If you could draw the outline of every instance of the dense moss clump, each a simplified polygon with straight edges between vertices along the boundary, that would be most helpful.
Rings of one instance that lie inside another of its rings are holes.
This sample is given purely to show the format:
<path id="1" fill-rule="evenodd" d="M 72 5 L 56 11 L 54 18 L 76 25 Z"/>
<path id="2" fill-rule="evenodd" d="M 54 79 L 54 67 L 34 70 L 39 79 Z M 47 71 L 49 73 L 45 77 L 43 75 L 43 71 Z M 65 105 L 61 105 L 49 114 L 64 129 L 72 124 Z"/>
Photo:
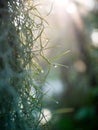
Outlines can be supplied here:
<path id="1" fill-rule="evenodd" d="M 29 1 L 23 0 L 0 0 L 0 130 L 35 130 L 39 129 L 41 109 L 41 101 L 43 94 L 41 90 L 41 85 L 42 87 L 43 82 L 40 77 L 40 75 L 44 78 L 42 75 L 42 70 L 41 68 L 36 61 L 38 61 L 38 57 L 41 53 L 43 49 L 41 37 L 42 33 L 44 29 L 44 21 L 37 9 L 33 1 L 27 0 Z"/>

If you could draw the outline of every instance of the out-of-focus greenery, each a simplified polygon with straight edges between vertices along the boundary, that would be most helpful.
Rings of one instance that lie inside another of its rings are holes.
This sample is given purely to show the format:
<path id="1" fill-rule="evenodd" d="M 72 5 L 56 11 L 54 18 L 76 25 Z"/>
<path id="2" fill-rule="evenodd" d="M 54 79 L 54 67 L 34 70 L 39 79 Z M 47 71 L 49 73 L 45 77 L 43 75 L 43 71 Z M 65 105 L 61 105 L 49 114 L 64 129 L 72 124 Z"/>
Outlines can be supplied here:
<path id="1" fill-rule="evenodd" d="M 78 31 L 78 30 L 75 26 L 76 35 L 78 36 L 77 39 L 79 46 L 79 51 L 80 51 L 78 56 L 76 55 L 73 54 L 71 58 L 72 59 L 68 61 L 74 60 L 78 57 L 78 59 L 83 61 L 85 63 L 86 67 L 86 71 L 82 73 L 77 71 L 72 70 L 67 70 L 64 72 L 63 68 L 61 74 L 63 81 L 63 83 L 68 85 L 67 86 L 68 91 L 66 91 L 63 95 L 61 99 L 60 107 L 71 107 L 75 110 L 73 112 L 69 113 L 62 113 L 61 115 L 53 117 L 54 122 L 52 122 L 53 125 L 52 130 L 91 130 L 98 129 L 98 47 L 94 47 L 91 43 L 92 43 L 91 38 L 91 34 L 93 31 L 93 29 L 96 29 L 98 32 L 98 10 L 93 10 L 85 16 L 87 17 L 81 17 L 82 19 L 83 25 L 85 29 L 84 28 L 82 33 L 82 31 Z M 71 65 L 73 65 L 73 62 L 71 62 Z M 76 26 L 75 24 L 72 25 Z M 57 119 L 57 120 L 55 119 L 56 117 Z"/>

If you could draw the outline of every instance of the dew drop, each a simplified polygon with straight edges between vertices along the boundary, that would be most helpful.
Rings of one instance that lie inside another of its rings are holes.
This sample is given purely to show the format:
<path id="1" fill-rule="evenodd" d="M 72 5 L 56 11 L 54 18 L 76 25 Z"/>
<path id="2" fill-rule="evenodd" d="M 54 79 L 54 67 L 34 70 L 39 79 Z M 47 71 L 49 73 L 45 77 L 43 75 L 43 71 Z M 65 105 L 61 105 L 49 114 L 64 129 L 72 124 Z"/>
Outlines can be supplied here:
<path id="1" fill-rule="evenodd" d="M 57 68 L 59 66 L 55 65 L 54 64 L 54 68 Z"/>
<path id="2" fill-rule="evenodd" d="M 44 73 L 44 70 L 41 70 L 41 73 Z"/>
<path id="3" fill-rule="evenodd" d="M 46 43 L 47 42 L 50 40 L 46 39 Z"/>

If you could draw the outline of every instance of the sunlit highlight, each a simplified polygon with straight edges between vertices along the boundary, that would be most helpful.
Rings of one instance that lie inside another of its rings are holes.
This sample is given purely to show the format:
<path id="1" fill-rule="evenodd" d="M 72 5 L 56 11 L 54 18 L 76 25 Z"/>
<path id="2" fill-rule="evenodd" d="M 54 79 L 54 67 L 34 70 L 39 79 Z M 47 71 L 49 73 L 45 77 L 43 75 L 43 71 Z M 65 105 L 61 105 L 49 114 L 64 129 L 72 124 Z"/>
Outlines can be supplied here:
<path id="1" fill-rule="evenodd" d="M 58 8 L 59 11 L 63 11 L 61 10 L 66 11 L 71 14 L 76 12 L 77 10 L 76 5 L 70 0 L 55 0 L 55 3 Z"/>
<path id="2" fill-rule="evenodd" d="M 70 0 L 55 0 L 55 3 L 59 6 L 64 6 L 68 5 L 69 1 Z"/>
<path id="3" fill-rule="evenodd" d="M 46 109 L 42 109 L 42 115 L 41 113 L 40 118 L 41 122 L 39 122 L 43 125 L 47 123 L 47 122 L 51 120 L 52 116 L 51 111 L 50 110 L 45 108 Z"/>
<path id="4" fill-rule="evenodd" d="M 78 12 L 77 11 L 76 5 L 74 3 L 70 3 L 70 5 L 69 3 L 66 9 L 67 12 L 71 14 L 74 13 Z"/>
<path id="5" fill-rule="evenodd" d="M 94 30 L 91 35 L 92 43 L 93 46 L 98 47 L 98 30 Z"/>
<path id="6" fill-rule="evenodd" d="M 79 3 L 83 6 L 86 7 L 87 10 L 92 10 L 94 7 L 94 0 L 73 0 Z"/>

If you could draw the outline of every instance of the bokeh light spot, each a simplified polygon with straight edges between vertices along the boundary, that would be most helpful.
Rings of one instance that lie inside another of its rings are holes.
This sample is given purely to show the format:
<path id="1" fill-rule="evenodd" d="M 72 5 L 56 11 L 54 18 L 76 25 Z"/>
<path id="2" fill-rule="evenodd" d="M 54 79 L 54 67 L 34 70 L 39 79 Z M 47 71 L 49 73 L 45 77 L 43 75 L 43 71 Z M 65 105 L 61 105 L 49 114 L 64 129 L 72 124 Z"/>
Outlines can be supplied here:
<path id="1" fill-rule="evenodd" d="M 92 43 L 93 46 L 98 47 L 98 30 L 94 30 L 91 35 Z"/>
<path id="2" fill-rule="evenodd" d="M 47 122 L 51 120 L 52 116 L 51 111 L 49 109 L 45 108 L 43 109 L 42 110 L 42 114 L 40 116 L 42 126 L 43 125 L 47 123 Z"/>

